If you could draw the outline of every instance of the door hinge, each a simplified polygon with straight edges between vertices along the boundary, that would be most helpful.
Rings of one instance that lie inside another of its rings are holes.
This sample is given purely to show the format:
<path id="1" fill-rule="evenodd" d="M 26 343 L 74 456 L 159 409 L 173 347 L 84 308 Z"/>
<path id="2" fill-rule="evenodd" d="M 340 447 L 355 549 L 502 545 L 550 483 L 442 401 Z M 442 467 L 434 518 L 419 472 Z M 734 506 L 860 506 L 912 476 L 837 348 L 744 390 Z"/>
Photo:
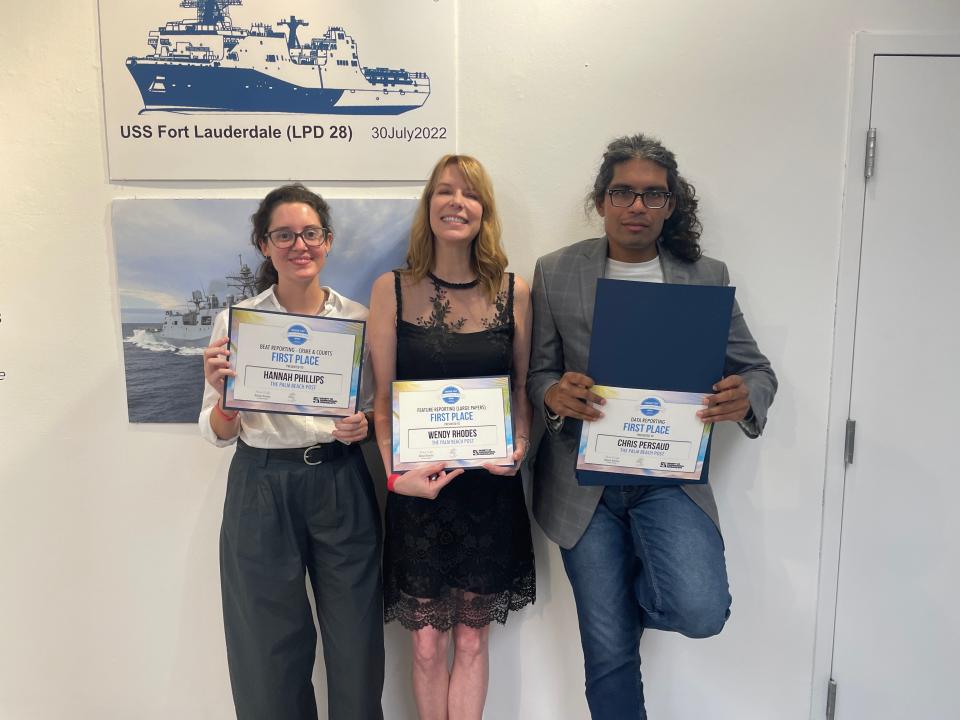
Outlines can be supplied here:
<path id="1" fill-rule="evenodd" d="M 865 180 L 869 180 L 874 173 L 876 154 L 876 128 L 869 128 L 867 133 L 866 144 L 865 161 L 864 174 Z"/>
<path id="2" fill-rule="evenodd" d="M 827 720 L 834 720 L 836 704 L 837 683 L 832 677 L 828 684 L 828 689 L 826 707 L 826 716 Z"/>
<path id="3" fill-rule="evenodd" d="M 856 421 L 851 419 L 846 420 L 845 433 L 844 461 L 847 465 L 852 464 L 854 455 L 854 450 L 856 426 Z"/>

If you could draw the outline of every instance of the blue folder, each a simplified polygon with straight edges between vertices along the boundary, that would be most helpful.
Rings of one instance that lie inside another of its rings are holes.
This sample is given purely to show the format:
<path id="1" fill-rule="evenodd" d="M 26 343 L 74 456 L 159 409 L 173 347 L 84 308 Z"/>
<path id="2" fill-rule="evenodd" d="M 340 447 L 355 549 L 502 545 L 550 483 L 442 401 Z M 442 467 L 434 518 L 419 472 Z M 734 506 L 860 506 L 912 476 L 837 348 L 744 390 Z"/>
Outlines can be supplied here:
<path id="1" fill-rule="evenodd" d="M 735 287 L 671 284 L 599 279 L 597 287 L 587 374 L 599 385 L 672 391 L 712 393 L 712 385 L 722 378 L 735 291 Z M 692 481 L 665 478 L 585 470 L 576 470 L 578 482 L 582 485 L 688 484 Z M 709 443 L 700 480 L 691 482 L 702 485 L 708 481 L 710 449 Z"/>

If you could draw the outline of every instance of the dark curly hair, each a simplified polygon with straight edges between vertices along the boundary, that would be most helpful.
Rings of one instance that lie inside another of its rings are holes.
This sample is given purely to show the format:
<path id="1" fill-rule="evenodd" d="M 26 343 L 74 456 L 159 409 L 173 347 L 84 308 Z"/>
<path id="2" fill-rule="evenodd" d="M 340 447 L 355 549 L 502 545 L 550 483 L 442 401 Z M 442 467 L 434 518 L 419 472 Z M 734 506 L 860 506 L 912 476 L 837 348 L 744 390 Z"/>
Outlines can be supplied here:
<path id="1" fill-rule="evenodd" d="M 591 191 L 586 200 L 586 210 L 602 208 L 616 165 L 632 159 L 648 160 L 667 170 L 668 188 L 675 202 L 674 212 L 664 223 L 661 238 L 662 243 L 674 256 L 692 263 L 703 255 L 699 243 L 702 227 L 697 215 L 698 202 L 694 187 L 679 174 L 675 155 L 657 139 L 641 134 L 616 138 L 608 145 Z"/>
<path id="2" fill-rule="evenodd" d="M 280 186 L 273 190 L 264 197 L 255 213 L 251 216 L 252 228 L 250 239 L 253 245 L 264 259 L 256 273 L 256 292 L 262 292 L 278 282 L 278 275 L 270 258 L 263 255 L 262 244 L 268 241 L 266 235 L 269 229 L 272 213 L 277 206 L 288 203 L 303 203 L 313 208 L 318 214 L 321 224 L 331 234 L 333 230 L 329 206 L 323 198 L 299 183 Z"/>

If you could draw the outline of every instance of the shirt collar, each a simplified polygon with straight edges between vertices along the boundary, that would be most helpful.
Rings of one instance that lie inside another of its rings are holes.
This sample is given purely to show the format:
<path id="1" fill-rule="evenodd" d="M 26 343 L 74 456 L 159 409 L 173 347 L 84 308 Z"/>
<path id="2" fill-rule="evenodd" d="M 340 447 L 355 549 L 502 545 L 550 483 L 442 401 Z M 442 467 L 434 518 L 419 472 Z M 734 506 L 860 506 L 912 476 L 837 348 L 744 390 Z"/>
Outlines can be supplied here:
<path id="1" fill-rule="evenodd" d="M 326 299 L 324 305 L 318 316 L 325 316 L 340 313 L 344 305 L 344 297 L 333 289 L 327 286 L 322 286 L 326 294 Z M 268 306 L 281 312 L 288 312 L 280 303 L 275 294 L 276 285 L 274 284 L 254 298 L 252 303 L 255 307 Z"/>

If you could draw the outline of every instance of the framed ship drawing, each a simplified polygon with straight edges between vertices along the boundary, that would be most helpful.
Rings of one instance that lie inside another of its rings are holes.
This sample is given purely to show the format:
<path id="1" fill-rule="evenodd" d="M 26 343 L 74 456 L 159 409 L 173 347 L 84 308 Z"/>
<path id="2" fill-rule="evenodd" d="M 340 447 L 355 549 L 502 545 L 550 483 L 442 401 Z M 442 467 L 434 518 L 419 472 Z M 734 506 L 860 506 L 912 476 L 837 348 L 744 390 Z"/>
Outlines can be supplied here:
<path id="1" fill-rule="evenodd" d="M 371 0 L 145 0 L 135 3 L 99 0 L 106 135 L 111 180 L 422 180 L 440 154 L 455 151 L 455 97 L 454 0 L 407 0 L 399 4 Z"/>

